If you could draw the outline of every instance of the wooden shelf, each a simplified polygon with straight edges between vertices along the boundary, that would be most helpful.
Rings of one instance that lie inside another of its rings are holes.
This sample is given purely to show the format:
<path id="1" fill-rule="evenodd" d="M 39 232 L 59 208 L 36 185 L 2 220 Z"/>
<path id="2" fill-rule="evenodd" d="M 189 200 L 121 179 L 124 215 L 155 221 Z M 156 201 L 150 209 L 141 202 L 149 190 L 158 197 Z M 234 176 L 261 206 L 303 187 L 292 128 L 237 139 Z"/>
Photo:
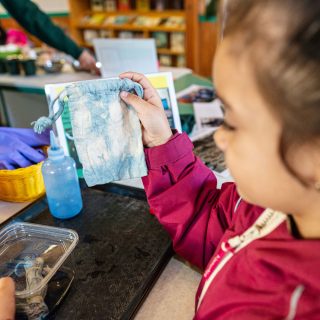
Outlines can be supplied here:
<path id="1" fill-rule="evenodd" d="M 181 51 L 172 50 L 168 48 L 161 48 L 157 49 L 158 54 L 165 55 L 170 55 L 172 58 L 172 66 L 176 66 L 181 56 L 185 56 L 186 66 L 196 71 L 198 70 L 199 58 L 199 4 L 201 0 L 184 0 L 183 10 L 169 10 L 161 11 L 153 10 L 147 11 L 135 10 L 110 12 L 104 11 L 93 11 L 90 6 L 91 0 L 69 0 L 71 33 L 73 37 L 78 43 L 84 47 L 92 48 L 92 45 L 84 44 L 84 30 L 109 31 L 111 38 L 118 38 L 119 32 L 124 31 L 141 33 L 141 37 L 145 38 L 152 38 L 154 32 L 166 32 L 170 44 L 173 31 L 185 33 L 185 50 Z M 141 16 L 145 17 L 165 19 L 172 17 L 180 17 L 184 19 L 185 25 L 171 27 L 163 25 L 151 26 L 145 26 L 135 25 L 132 23 L 133 19 Z M 95 24 L 85 22 L 84 18 L 95 15 L 101 14 L 104 18 L 119 16 L 129 17 L 128 23 L 122 24 L 110 24 L 106 25 L 99 22 Z"/>
<path id="2" fill-rule="evenodd" d="M 158 54 L 173 55 L 177 56 L 181 55 L 185 55 L 185 52 L 179 51 L 174 50 L 166 48 L 158 48 L 157 50 Z"/>
<path id="3" fill-rule="evenodd" d="M 180 17 L 185 17 L 186 15 L 184 10 L 175 10 L 155 11 L 156 10 L 150 11 L 143 11 L 132 10 L 128 11 L 118 11 L 114 12 L 100 11 L 87 11 L 85 15 L 101 14 L 103 13 L 106 17 L 115 16 L 139 16 L 154 17 L 158 17 L 162 18 L 175 16 Z"/>
<path id="4" fill-rule="evenodd" d="M 88 48 L 91 49 L 93 48 L 93 45 L 85 42 L 81 42 L 78 44 L 82 47 Z"/>
<path id="5" fill-rule="evenodd" d="M 84 29 L 95 30 L 107 30 L 128 31 L 138 31 L 145 32 L 143 31 L 156 32 L 183 32 L 187 31 L 185 26 L 178 27 L 156 26 L 140 26 L 131 24 L 111 25 L 95 25 L 86 23 L 82 23 L 77 25 L 77 28 L 84 30 Z"/>

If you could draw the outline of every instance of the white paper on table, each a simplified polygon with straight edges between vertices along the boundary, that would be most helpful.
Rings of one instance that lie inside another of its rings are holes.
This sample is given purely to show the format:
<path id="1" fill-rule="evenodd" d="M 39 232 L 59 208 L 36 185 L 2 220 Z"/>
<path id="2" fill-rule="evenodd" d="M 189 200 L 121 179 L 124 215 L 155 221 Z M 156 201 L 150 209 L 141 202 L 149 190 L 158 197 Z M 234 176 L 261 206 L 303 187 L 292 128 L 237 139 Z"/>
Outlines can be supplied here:
<path id="1" fill-rule="evenodd" d="M 154 73 L 158 73 L 158 64 L 156 46 L 154 39 L 94 39 L 93 42 L 98 61 L 101 63 L 102 78 L 115 77 L 124 72 L 129 71 L 133 71 L 146 74 Z"/>
<path id="2" fill-rule="evenodd" d="M 221 108 L 221 103 L 219 99 L 217 99 L 212 102 L 206 103 L 194 103 L 193 105 L 194 109 L 194 113 L 197 129 L 198 130 L 200 131 L 208 128 L 212 128 L 217 127 L 216 121 L 214 120 L 219 120 L 224 118 L 224 115 Z"/>

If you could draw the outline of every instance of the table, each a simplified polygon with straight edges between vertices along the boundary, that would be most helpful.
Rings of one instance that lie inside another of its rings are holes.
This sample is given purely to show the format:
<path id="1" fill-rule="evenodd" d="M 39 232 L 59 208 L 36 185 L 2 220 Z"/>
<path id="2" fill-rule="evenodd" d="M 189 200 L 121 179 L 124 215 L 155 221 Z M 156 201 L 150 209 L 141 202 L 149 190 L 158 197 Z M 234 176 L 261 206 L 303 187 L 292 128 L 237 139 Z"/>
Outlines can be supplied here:
<path id="1" fill-rule="evenodd" d="M 173 320 L 188 319 L 192 319 L 195 292 L 200 278 L 200 274 L 182 261 L 171 257 L 170 262 L 160 277 L 151 293 L 136 316 L 136 320 L 158 320 L 166 318 Z M 21 100 L 24 101 L 27 97 L 40 100 L 45 109 L 45 112 L 41 111 L 40 115 L 46 114 L 47 107 L 43 87 L 45 83 L 55 83 L 88 79 L 92 79 L 92 75 L 86 74 L 54 75 L 28 78 L 5 76 L 0 76 L 0 91 L 3 95 L 4 90 L 7 95 L 16 96 L 18 92 L 22 96 Z M 126 319 L 133 316 L 149 290 L 172 254 L 172 251 L 169 256 L 165 255 L 157 261 L 158 269 L 154 269 L 155 273 L 145 270 L 145 285 L 139 288 L 139 292 L 129 297 L 131 300 L 122 305 L 123 312 L 120 316 L 120 319 Z M 32 220 L 40 211 L 44 213 L 44 216 L 39 215 L 34 221 L 42 223 L 55 224 L 56 222 L 50 218 L 47 212 L 45 200 L 42 200 L 35 205 L 28 207 L 18 219 L 27 220 Z M 207 79 L 187 73 L 181 75 L 175 82 L 176 91 L 180 91 L 193 84 L 207 86 L 211 86 L 211 82 Z M 81 319 L 82 316 L 90 318 L 90 314 L 81 313 L 81 310 L 72 309 L 71 314 L 64 313 L 67 307 L 61 307 L 56 315 L 56 319 L 63 318 L 76 318 Z M 179 105 L 180 114 L 187 117 L 192 116 L 193 112 L 192 105 Z M 166 247 L 166 253 L 169 254 L 168 243 L 164 241 L 162 249 Z M 106 274 L 94 273 L 98 279 Z M 70 294 L 75 302 L 75 294 L 72 290 Z M 76 291 L 82 287 L 80 285 L 71 289 Z M 93 314 L 91 319 L 98 319 L 97 314 Z M 127 192 L 134 189 L 126 188 Z M 110 319 L 103 316 L 102 319 Z M 76 311 L 80 313 L 75 316 Z"/>
<path id="2" fill-rule="evenodd" d="M 73 253 L 73 257 L 75 268 L 75 278 L 68 294 L 60 305 L 51 315 L 51 319 L 111 319 L 131 319 L 144 299 L 172 255 L 171 240 L 154 216 L 149 213 L 149 208 L 143 191 L 136 189 L 109 184 L 95 188 L 83 187 L 82 193 L 84 206 L 82 213 L 70 220 L 59 220 L 52 217 L 48 210 L 46 199 L 42 198 L 13 218 L 10 222 L 17 221 L 25 221 L 40 224 L 72 229 L 79 234 L 79 242 Z"/>

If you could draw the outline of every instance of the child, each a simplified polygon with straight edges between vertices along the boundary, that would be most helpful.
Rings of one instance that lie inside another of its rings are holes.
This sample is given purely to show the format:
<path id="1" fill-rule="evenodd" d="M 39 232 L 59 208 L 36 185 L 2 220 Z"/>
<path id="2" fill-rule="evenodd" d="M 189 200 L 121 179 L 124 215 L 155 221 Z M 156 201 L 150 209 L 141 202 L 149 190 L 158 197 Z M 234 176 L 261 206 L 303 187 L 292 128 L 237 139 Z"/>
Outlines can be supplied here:
<path id="1" fill-rule="evenodd" d="M 122 93 L 122 99 L 135 108 L 142 123 L 146 157 L 149 173 L 143 180 L 151 209 L 171 236 L 177 253 L 205 271 L 196 296 L 195 320 L 228 319 L 320 319 L 320 39 L 320 2 L 312 0 L 230 0 L 226 9 L 227 17 L 223 39 L 218 49 L 214 67 L 214 82 L 225 108 L 225 123 L 215 134 L 216 143 L 225 153 L 226 162 L 237 184 L 225 183 L 219 191 L 216 187 L 216 177 L 192 152 L 192 144 L 185 134 L 172 133 L 163 111 L 159 97 L 146 78 L 139 74 L 127 73 L 120 75 L 141 83 L 145 90 L 144 100 L 127 93 Z"/>

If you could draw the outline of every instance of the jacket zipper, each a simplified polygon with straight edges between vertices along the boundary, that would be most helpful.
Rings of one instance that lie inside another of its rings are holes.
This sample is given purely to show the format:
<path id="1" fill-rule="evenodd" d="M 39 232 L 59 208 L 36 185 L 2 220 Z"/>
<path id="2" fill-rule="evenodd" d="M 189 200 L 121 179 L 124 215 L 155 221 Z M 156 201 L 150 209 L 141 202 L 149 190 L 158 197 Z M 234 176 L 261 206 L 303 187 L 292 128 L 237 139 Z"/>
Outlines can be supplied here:
<path id="1" fill-rule="evenodd" d="M 270 233 L 286 220 L 286 215 L 280 212 L 270 209 L 266 209 L 260 216 L 253 225 L 242 234 L 229 239 L 221 244 L 220 250 L 214 259 L 211 261 L 204 274 L 205 281 L 201 292 L 198 298 L 197 306 L 197 310 L 198 310 L 209 287 L 213 281 L 216 276 L 230 259 L 235 254 L 255 240 L 264 237 Z"/>

